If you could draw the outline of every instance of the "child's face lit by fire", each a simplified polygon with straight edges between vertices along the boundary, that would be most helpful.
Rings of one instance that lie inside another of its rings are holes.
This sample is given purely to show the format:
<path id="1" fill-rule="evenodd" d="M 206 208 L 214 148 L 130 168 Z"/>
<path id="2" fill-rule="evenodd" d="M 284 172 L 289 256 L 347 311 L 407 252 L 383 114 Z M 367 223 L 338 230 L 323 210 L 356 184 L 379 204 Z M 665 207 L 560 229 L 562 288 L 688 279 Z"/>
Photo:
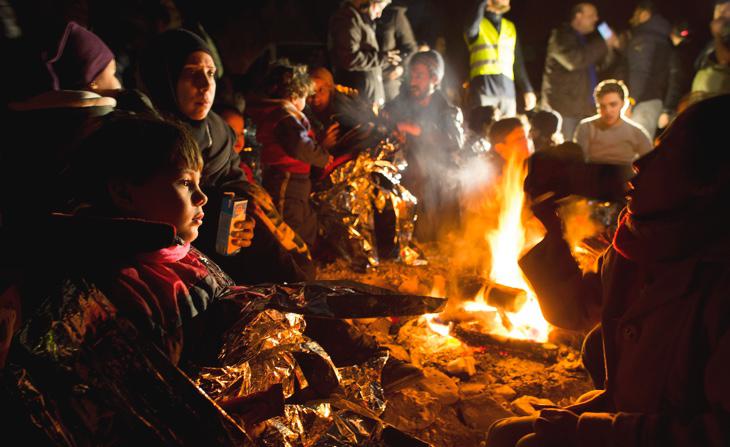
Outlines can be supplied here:
<path id="1" fill-rule="evenodd" d="M 191 242 L 197 238 L 199 228 L 203 221 L 203 207 L 207 202 L 207 197 L 200 189 L 201 171 L 186 168 L 182 169 L 178 168 L 158 174 L 139 184 L 126 182 L 116 187 L 115 201 L 119 207 L 131 217 L 169 224 L 175 227 L 177 235 L 186 242 Z"/>

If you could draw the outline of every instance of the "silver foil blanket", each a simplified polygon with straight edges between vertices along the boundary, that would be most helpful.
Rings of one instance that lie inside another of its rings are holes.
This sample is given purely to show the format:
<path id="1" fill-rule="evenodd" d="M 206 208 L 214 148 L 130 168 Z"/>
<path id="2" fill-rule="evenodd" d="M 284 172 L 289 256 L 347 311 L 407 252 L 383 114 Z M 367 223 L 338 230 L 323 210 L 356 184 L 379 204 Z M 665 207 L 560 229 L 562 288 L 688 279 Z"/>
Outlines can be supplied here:
<path id="1" fill-rule="evenodd" d="M 313 194 L 314 202 L 317 206 L 321 229 L 325 239 L 358 269 L 379 266 L 380 260 L 375 229 L 375 212 L 393 211 L 395 222 L 393 241 L 398 250 L 398 260 L 409 265 L 420 265 L 426 262 L 424 256 L 413 244 L 412 240 L 415 221 L 417 217 L 415 210 L 418 199 L 400 184 L 401 172 L 407 166 L 398 145 L 388 138 L 371 148 L 360 152 L 356 158 L 336 168 L 329 176 L 330 186 Z"/>

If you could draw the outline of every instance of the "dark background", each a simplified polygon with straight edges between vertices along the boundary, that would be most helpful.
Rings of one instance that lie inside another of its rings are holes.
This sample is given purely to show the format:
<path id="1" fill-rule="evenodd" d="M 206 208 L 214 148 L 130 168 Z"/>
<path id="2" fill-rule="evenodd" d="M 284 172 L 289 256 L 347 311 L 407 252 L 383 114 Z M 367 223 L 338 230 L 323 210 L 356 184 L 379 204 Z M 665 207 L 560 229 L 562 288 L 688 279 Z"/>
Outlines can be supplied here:
<path id="1" fill-rule="evenodd" d="M 200 21 L 216 41 L 228 74 L 243 74 L 267 48 L 277 47 L 280 55 L 286 55 L 299 62 L 309 62 L 302 55 L 320 49 L 320 58 L 326 57 L 325 47 L 328 18 L 342 0 L 174 0 L 181 14 L 172 20 Z M 121 42 L 137 39 L 131 46 L 141 48 L 145 39 L 156 32 L 154 23 L 157 17 L 169 15 L 164 5 L 173 0 L 15 0 L 14 4 L 25 33 L 43 35 L 54 28 L 53 24 L 64 19 L 74 19 L 98 33 L 115 51 Z M 406 6 L 417 39 L 443 51 L 448 66 L 447 78 L 452 86 L 458 86 L 467 77 L 468 55 L 462 34 L 466 11 L 476 0 L 396 0 L 395 4 Z M 522 45 L 527 67 L 533 86 L 539 92 L 548 36 L 551 29 L 567 19 L 571 6 L 577 2 L 570 0 L 512 0 L 512 9 L 507 16 L 515 22 Z M 712 14 L 713 0 L 655 0 L 660 12 L 672 22 L 683 20 L 692 25 L 695 42 L 701 45 L 709 39 L 708 25 Z M 637 0 L 595 0 L 600 15 L 616 32 L 625 29 Z M 435 44 L 439 37 L 443 37 L 441 47 Z"/>
<path id="2" fill-rule="evenodd" d="M 222 6 L 225 14 L 215 8 L 216 3 L 225 3 L 214 0 L 206 2 L 208 7 L 198 9 L 201 19 L 215 36 L 231 71 L 243 72 L 266 44 L 274 42 L 326 42 L 328 17 L 341 0 L 264 0 Z M 446 58 L 456 76 L 461 79 L 466 77 L 468 56 L 462 35 L 462 29 L 466 11 L 475 0 L 401 0 L 394 3 L 408 7 L 408 13 L 417 39 L 433 46 L 438 36 L 444 36 L 446 45 Z M 546 45 L 550 30 L 565 20 L 575 0 L 512 0 L 512 9 L 506 16 L 516 23 L 530 77 L 535 88 L 539 89 L 545 55 Z M 661 13 L 672 22 L 687 21 L 693 28 L 696 40 L 703 41 L 709 39 L 708 25 L 712 14 L 713 0 L 657 0 L 656 3 Z M 618 31 L 625 29 L 636 2 L 631 0 L 599 0 L 595 2 L 602 20 L 606 20 L 611 27 Z"/>

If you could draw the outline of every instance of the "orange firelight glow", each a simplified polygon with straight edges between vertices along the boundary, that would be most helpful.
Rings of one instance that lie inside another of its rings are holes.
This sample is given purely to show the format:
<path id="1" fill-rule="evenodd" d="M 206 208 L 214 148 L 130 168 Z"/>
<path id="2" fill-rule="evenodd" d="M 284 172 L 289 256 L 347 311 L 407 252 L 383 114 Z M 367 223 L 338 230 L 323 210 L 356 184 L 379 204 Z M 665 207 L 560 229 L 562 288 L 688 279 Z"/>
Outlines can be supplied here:
<path id="1" fill-rule="evenodd" d="M 525 279 L 518 264 L 518 260 L 525 250 L 541 239 L 542 235 L 532 231 L 534 225 L 528 229 L 525 222 L 535 218 L 524 214 L 525 200 L 523 185 L 527 172 L 526 164 L 519 153 L 506 161 L 501 176 L 493 186 L 491 194 L 483 199 L 494 205 L 487 216 L 481 215 L 482 221 L 487 221 L 489 216 L 494 215 L 498 216 L 491 228 L 481 233 L 491 254 L 491 261 L 482 273 L 482 277 L 492 284 L 497 284 L 523 290 L 528 294 L 525 303 L 515 312 L 509 312 L 490 306 L 485 298 L 489 293 L 488 286 L 483 287 L 471 301 L 461 303 L 460 309 L 473 315 L 474 319 L 482 321 L 492 334 L 519 339 L 531 340 L 542 343 L 547 341 L 550 327 L 543 317 L 536 296 Z M 424 317 L 431 330 L 446 337 L 450 332 L 451 326 L 434 321 L 435 315 Z M 445 296 L 446 290 L 443 278 L 435 282 L 431 296 Z M 479 253 L 474 253 L 474 258 L 481 257 Z"/>

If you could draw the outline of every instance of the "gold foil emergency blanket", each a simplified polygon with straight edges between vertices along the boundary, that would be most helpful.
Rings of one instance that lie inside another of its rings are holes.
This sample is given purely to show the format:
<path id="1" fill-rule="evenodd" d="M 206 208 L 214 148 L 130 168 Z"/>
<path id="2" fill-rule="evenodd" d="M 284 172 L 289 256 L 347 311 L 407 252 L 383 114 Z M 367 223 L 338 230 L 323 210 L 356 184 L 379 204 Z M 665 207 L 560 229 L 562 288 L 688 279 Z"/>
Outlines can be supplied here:
<path id="1" fill-rule="evenodd" d="M 63 445 L 191 445 L 195 444 L 243 446 L 252 445 L 241 427 L 215 404 L 147 338 L 140 337 L 136 327 L 130 321 L 118 316 L 113 302 L 90 281 L 72 275 L 42 288 L 44 296 L 32 297 L 41 303 L 27 318 L 18 336 L 12 362 L 15 371 L 22 371 L 3 403 L 18 409 L 20 419 L 25 415 L 45 435 Z"/>
<path id="2" fill-rule="evenodd" d="M 273 309 L 267 309 L 249 318 L 243 319 L 229 331 L 219 358 L 223 367 L 219 368 L 204 368 L 197 382 L 214 400 L 242 397 L 269 389 L 274 384 L 281 383 L 285 397 L 291 396 L 297 388 L 306 388 L 309 384 L 292 353 L 297 352 L 306 352 L 321 356 L 331 364 L 331 360 L 321 348 L 302 334 L 304 327 L 303 316 L 294 314 L 286 314 Z"/>
<path id="3" fill-rule="evenodd" d="M 332 186 L 314 194 L 315 203 L 319 204 L 319 214 L 326 239 L 358 269 L 379 266 L 380 258 L 375 232 L 375 211 L 383 212 L 389 204 L 395 216 L 395 225 L 393 241 L 398 248 L 399 260 L 409 265 L 425 263 L 423 256 L 412 245 L 413 228 L 416 219 L 415 208 L 418 199 L 400 184 L 401 171 L 406 165 L 398 146 L 386 138 L 373 148 L 360 152 L 356 158 L 335 169 L 330 175 L 329 180 Z"/>

